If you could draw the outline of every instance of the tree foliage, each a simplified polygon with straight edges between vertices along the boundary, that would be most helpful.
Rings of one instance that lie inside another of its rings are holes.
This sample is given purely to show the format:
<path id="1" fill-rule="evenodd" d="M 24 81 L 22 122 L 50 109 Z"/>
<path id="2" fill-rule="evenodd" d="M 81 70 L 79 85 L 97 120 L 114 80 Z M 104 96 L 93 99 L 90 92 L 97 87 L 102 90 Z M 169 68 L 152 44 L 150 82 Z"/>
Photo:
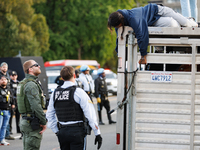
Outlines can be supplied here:
<path id="1" fill-rule="evenodd" d="M 128 9 L 132 8 L 135 4 L 134 0 L 100 0 L 96 1 L 92 0 L 47 0 L 46 3 L 34 5 L 34 7 L 37 13 L 41 13 L 46 17 L 48 26 L 49 24 L 50 34 L 50 50 L 43 54 L 44 60 L 63 59 L 95 59 L 99 61 L 102 65 L 107 64 L 107 66 L 111 66 L 114 64 L 110 61 L 116 60 L 117 55 L 114 51 L 115 45 L 116 34 L 111 34 L 107 27 L 107 22 L 109 14 L 119 9 Z"/>
<path id="2" fill-rule="evenodd" d="M 103 65 L 104 65 L 112 69 L 117 66 L 117 55 L 115 51 L 115 44 L 116 34 L 110 32 L 107 28 L 107 22 L 109 14 L 119 9 L 130 9 L 137 6 L 141 6 L 148 0 L 97 0 L 99 1 L 91 0 L 0 0 L 0 46 L 1 52 L 0 57 L 17 56 L 19 49 L 24 56 L 33 55 L 35 56 L 42 55 L 45 61 L 59 59 L 95 59 Z"/>
<path id="3" fill-rule="evenodd" d="M 0 56 L 3 57 L 9 57 L 17 55 L 20 50 L 21 54 L 25 56 L 38 56 L 47 51 L 48 51 L 49 47 L 49 36 L 48 27 L 46 23 L 45 17 L 41 14 L 34 14 L 34 10 L 32 7 L 33 3 L 46 2 L 43 0 L 1 0 L 0 3 L 0 47 L 1 51 Z"/>

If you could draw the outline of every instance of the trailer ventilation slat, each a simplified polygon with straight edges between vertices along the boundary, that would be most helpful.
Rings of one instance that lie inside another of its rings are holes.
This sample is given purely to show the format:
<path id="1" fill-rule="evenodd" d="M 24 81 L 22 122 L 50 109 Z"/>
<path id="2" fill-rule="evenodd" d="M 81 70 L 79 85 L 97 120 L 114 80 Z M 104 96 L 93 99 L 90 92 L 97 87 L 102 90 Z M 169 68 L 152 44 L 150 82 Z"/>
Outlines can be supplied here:
<path id="1" fill-rule="evenodd" d="M 145 90 L 141 89 L 137 89 L 137 93 L 150 93 L 165 94 L 185 94 L 186 95 L 191 94 L 191 91 L 189 90 L 182 91 L 170 90 L 151 90 L 145 89 L 147 90 L 143 89 Z"/>
<path id="2" fill-rule="evenodd" d="M 191 81 L 173 81 L 173 84 L 177 84 L 190 85 L 191 83 Z M 146 80 L 140 79 L 142 80 L 138 80 L 137 83 L 146 83 L 144 84 L 148 83 L 152 83 L 151 81 L 147 80 Z M 160 84 L 158 83 L 153 83 L 155 84 Z M 200 82 L 199 83 L 200 85 Z"/>
<path id="3" fill-rule="evenodd" d="M 180 121 L 174 120 L 157 120 L 153 118 L 151 119 L 136 119 L 136 123 L 146 123 L 161 124 L 177 124 L 186 125 L 190 125 L 190 120 L 178 120 Z M 200 121 L 199 124 L 200 126 Z"/>
<path id="4" fill-rule="evenodd" d="M 178 110 L 180 111 L 176 110 L 167 110 L 161 109 L 163 110 L 159 109 L 161 110 L 156 109 L 158 110 L 152 109 L 153 110 L 147 109 L 138 109 L 137 108 L 136 113 L 147 113 L 162 114 L 171 114 L 186 115 L 190 115 L 190 111 L 186 110 Z"/>
<path id="5" fill-rule="evenodd" d="M 164 144 L 169 144 L 184 145 L 189 145 L 190 144 L 189 140 L 177 140 L 173 139 L 175 140 L 162 139 L 164 140 L 160 139 L 146 139 L 136 138 L 136 142 L 139 143 L 149 143 Z"/>
<path id="6" fill-rule="evenodd" d="M 161 104 L 173 104 L 186 105 L 190 105 L 191 103 L 191 101 L 187 100 L 162 100 L 148 99 L 137 99 L 137 101 L 135 102 L 140 103 L 146 103 Z M 196 103 L 200 104 L 200 100 L 199 102 Z"/>
<path id="7" fill-rule="evenodd" d="M 151 133 L 156 134 L 154 133 L 159 134 L 175 134 L 178 135 L 176 134 L 181 135 L 190 135 L 190 131 L 188 129 L 188 131 L 174 130 L 164 130 L 150 129 L 136 129 L 136 133 Z"/>

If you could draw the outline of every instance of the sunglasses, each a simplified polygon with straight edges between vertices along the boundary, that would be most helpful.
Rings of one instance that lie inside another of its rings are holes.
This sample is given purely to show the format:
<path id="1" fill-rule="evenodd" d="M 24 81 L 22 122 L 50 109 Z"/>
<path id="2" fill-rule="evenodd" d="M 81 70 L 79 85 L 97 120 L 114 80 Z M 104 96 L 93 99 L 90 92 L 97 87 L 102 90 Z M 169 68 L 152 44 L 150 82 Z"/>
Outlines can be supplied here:
<path id="1" fill-rule="evenodd" d="M 33 66 L 37 67 L 40 65 L 37 63 L 29 67 L 30 68 L 35 67 Z"/>
<path id="2" fill-rule="evenodd" d="M 29 68 L 35 67 L 39 67 L 39 64 L 37 63 L 35 64 L 34 64 L 27 69 L 27 74 L 29 72 Z"/>

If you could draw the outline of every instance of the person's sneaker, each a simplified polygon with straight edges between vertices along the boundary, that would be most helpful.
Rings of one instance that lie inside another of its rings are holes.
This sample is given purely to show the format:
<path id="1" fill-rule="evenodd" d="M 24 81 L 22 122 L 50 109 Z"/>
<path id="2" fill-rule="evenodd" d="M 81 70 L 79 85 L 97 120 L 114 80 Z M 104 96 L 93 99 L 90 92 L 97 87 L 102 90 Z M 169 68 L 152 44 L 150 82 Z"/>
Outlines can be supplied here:
<path id="1" fill-rule="evenodd" d="M 194 18 L 193 17 L 189 17 L 188 20 L 190 21 L 190 25 L 193 27 L 198 27 L 198 24 L 196 23 Z"/>
<path id="2" fill-rule="evenodd" d="M 10 145 L 10 143 L 9 143 L 4 139 L 3 139 L 0 144 L 6 146 Z"/>
<path id="3" fill-rule="evenodd" d="M 115 124 L 116 122 L 112 120 L 108 122 L 110 123 L 108 124 Z"/>
<path id="4" fill-rule="evenodd" d="M 106 125 L 101 121 L 99 121 L 99 125 Z"/>
<path id="5" fill-rule="evenodd" d="M 15 140 L 15 138 L 9 135 L 8 137 L 5 137 L 5 139 L 10 140 Z"/>
<path id="6" fill-rule="evenodd" d="M 22 140 L 23 136 L 22 133 L 19 139 Z"/>

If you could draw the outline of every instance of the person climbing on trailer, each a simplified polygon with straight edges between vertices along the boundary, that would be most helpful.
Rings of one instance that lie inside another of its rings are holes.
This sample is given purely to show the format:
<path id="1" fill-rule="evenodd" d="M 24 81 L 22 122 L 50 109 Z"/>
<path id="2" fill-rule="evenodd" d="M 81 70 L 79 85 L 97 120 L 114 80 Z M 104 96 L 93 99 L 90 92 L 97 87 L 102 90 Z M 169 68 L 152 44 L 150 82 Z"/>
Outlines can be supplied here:
<path id="1" fill-rule="evenodd" d="M 124 26 L 128 26 L 132 27 L 135 33 L 137 40 L 139 48 L 139 50 L 141 54 L 141 59 L 139 60 L 139 64 L 146 64 L 147 62 L 146 58 L 147 54 L 147 48 L 149 43 L 149 39 L 148 26 L 163 27 L 181 27 L 179 26 L 188 27 L 198 27 L 198 25 L 193 19 L 189 19 L 176 12 L 172 9 L 171 8 L 155 4 L 149 4 L 143 7 L 135 8 L 134 8 L 130 10 L 123 9 L 123 10 L 120 9 L 115 12 L 111 13 L 108 19 L 108 23 L 107 25 L 109 30 L 112 31 L 112 27 L 114 27 L 117 34 L 117 32 L 119 27 L 122 27 L 121 39 L 123 39 Z M 116 41 L 116 47 L 115 49 L 118 54 L 118 38 Z"/>

